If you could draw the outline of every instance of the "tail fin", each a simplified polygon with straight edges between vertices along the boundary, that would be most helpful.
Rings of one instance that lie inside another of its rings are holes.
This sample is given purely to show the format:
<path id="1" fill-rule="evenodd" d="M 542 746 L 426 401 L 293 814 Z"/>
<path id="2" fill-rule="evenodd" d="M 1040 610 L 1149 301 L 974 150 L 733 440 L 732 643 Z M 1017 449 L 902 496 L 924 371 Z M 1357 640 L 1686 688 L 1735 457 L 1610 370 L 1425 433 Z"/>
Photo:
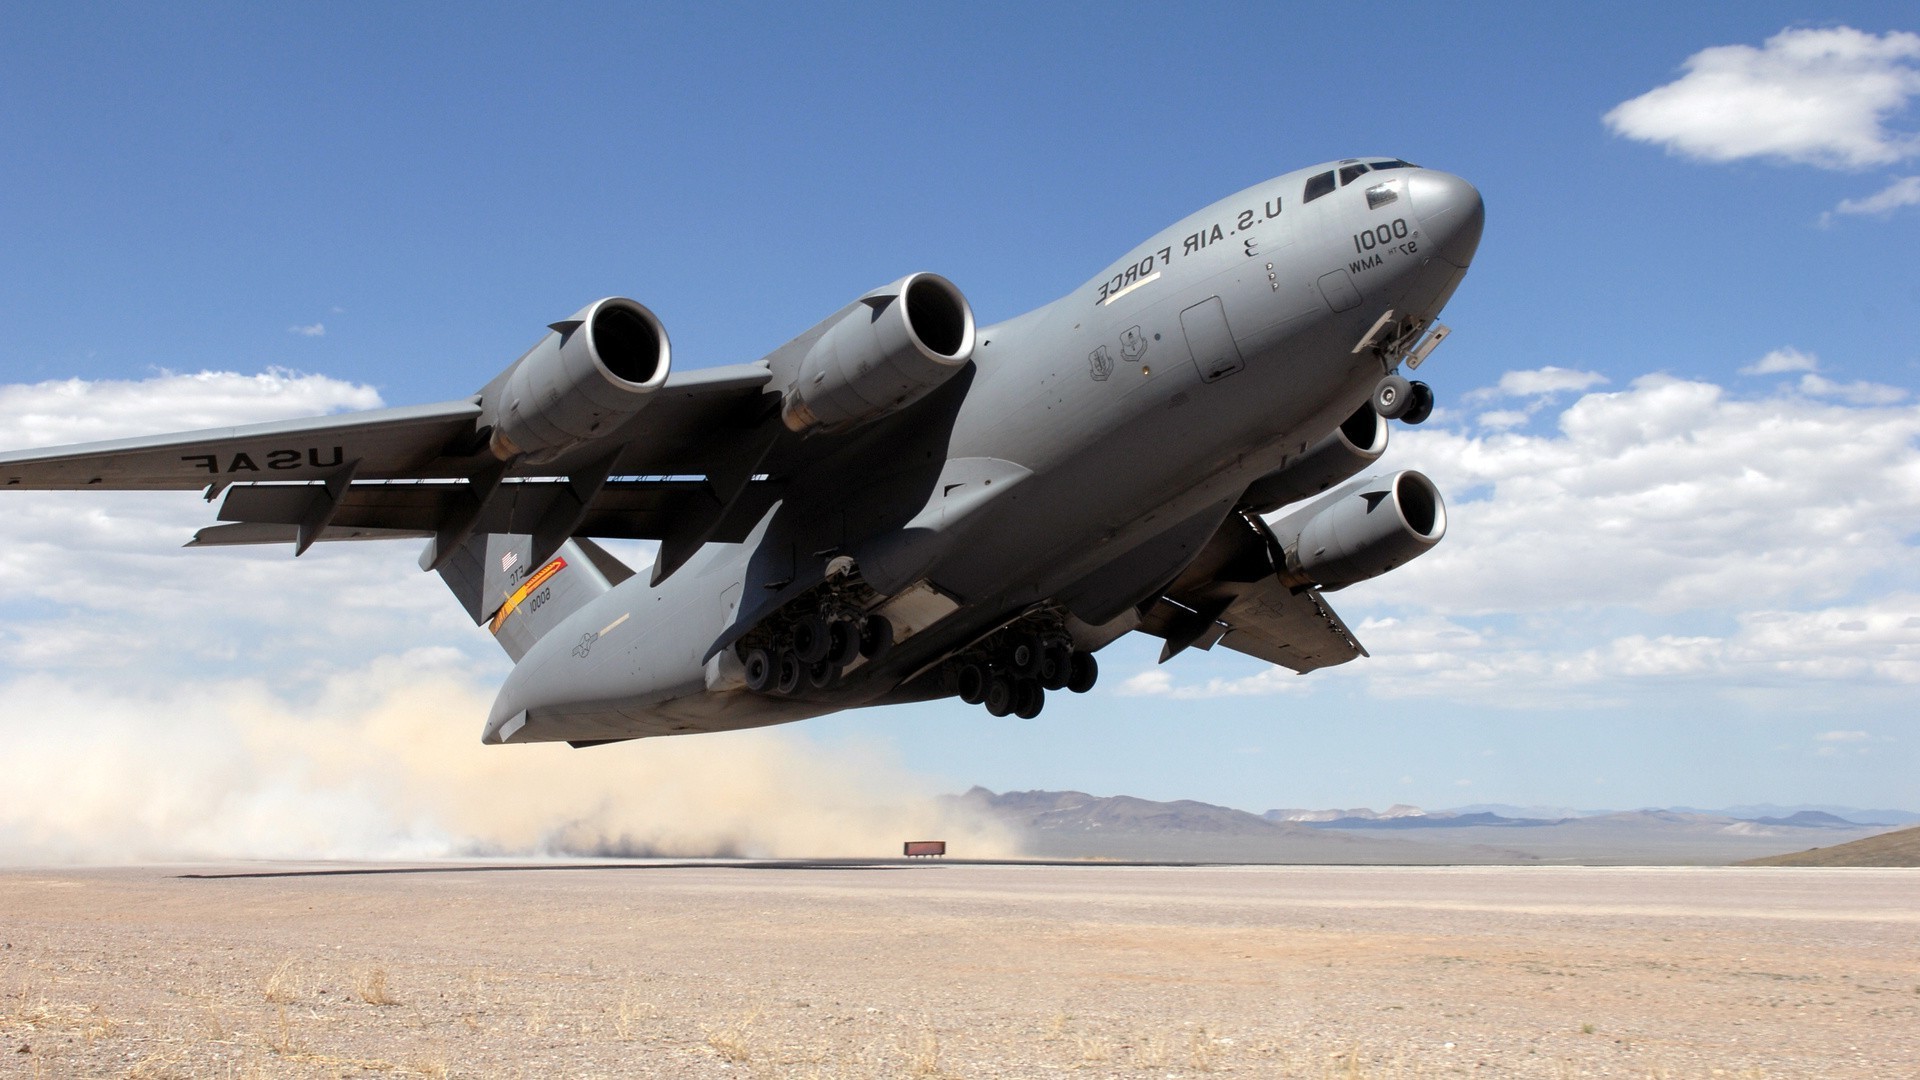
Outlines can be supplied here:
<path id="1" fill-rule="evenodd" d="M 633 569 L 586 537 L 576 537 L 565 542 L 547 562 L 537 567 L 530 564 L 535 537 L 519 534 L 475 534 L 438 571 L 476 623 L 486 623 L 505 651 L 517 663 L 538 639 L 584 605 L 634 575 Z"/>

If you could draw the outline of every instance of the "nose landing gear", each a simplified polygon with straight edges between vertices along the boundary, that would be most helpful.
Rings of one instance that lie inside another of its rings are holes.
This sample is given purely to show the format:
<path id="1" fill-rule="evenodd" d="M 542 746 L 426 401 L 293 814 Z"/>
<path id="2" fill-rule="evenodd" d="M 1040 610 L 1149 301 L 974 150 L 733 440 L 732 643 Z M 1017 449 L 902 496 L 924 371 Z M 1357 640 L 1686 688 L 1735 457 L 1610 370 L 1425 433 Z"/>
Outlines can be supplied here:
<path id="1" fill-rule="evenodd" d="M 1412 426 L 1422 423 L 1431 415 L 1435 401 L 1431 387 L 1423 382 L 1409 380 L 1397 374 L 1390 374 L 1382 378 L 1373 393 L 1372 402 L 1374 410 L 1387 420 L 1397 419 Z"/>

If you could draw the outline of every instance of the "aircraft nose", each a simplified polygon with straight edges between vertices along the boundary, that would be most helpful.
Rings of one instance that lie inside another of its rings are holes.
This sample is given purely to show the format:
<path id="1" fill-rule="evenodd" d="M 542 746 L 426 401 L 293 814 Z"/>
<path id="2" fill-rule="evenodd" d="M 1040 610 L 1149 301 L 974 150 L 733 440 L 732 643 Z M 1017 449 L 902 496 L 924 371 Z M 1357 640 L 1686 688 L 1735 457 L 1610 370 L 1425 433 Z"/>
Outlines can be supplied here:
<path id="1" fill-rule="evenodd" d="M 1460 177 L 1448 173 L 1421 169 L 1408 178 L 1409 199 L 1435 253 L 1446 262 L 1463 269 L 1469 265 L 1480 240 L 1484 223 L 1484 205 L 1480 194 L 1475 187 Z"/>

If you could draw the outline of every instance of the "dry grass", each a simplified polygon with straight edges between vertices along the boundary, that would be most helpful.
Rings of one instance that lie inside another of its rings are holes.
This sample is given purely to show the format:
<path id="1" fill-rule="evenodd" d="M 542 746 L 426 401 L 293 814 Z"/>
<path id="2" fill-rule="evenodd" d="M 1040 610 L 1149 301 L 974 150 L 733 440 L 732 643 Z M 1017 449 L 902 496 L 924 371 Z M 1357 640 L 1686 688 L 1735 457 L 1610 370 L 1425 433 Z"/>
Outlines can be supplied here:
<path id="1" fill-rule="evenodd" d="M 400 1000 L 392 994 L 389 988 L 387 972 L 383 967 L 376 966 L 362 973 L 356 981 L 356 993 L 360 1000 L 368 1004 L 378 1006 L 392 1006 L 401 1004 Z"/>
<path id="2" fill-rule="evenodd" d="M 741 1064 L 750 1061 L 753 1055 L 753 1047 L 750 1032 L 752 1026 L 760 1017 L 760 1013 L 756 1010 L 744 1015 L 732 1023 L 720 1028 L 706 1030 L 706 1043 L 728 1063 Z"/>
<path id="3" fill-rule="evenodd" d="M 268 977 L 263 988 L 263 999 L 270 1004 L 282 1005 L 294 1003 L 298 998 L 300 990 L 297 979 L 297 970 L 298 962 L 296 958 L 289 957 L 280 963 Z"/>

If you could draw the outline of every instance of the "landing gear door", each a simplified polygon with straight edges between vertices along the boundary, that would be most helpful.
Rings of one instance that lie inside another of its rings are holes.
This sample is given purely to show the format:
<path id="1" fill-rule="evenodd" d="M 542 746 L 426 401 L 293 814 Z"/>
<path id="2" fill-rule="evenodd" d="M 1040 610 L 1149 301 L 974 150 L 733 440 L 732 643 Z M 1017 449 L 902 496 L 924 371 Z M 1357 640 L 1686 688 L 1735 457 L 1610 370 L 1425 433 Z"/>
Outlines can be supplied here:
<path id="1" fill-rule="evenodd" d="M 1221 298 L 1215 296 L 1181 311 L 1180 321 L 1195 364 L 1203 382 L 1215 382 L 1241 370 L 1246 364 L 1235 343 L 1225 317 Z"/>

